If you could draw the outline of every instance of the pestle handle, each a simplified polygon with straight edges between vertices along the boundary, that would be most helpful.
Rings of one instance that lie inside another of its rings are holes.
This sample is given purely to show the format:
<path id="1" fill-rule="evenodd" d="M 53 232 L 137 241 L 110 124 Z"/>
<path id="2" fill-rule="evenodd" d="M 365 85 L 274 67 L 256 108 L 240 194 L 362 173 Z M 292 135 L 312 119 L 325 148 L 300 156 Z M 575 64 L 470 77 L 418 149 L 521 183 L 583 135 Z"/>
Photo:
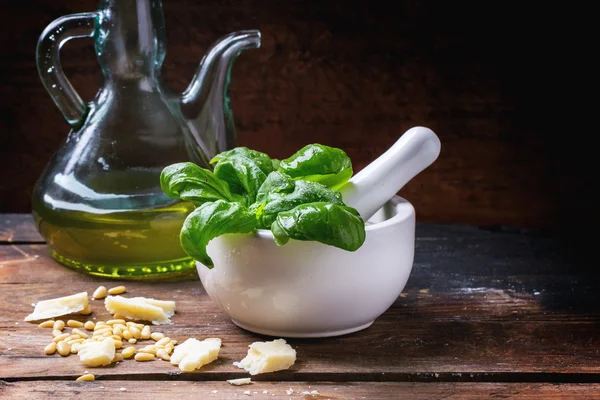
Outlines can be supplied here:
<path id="1" fill-rule="evenodd" d="M 404 133 L 391 148 L 355 175 L 344 185 L 339 189 L 345 204 L 356 209 L 366 222 L 373 215 L 388 201 L 409 181 L 415 176 L 434 162 L 439 155 L 441 147 L 440 140 L 432 130 L 424 127 L 413 127 Z"/>

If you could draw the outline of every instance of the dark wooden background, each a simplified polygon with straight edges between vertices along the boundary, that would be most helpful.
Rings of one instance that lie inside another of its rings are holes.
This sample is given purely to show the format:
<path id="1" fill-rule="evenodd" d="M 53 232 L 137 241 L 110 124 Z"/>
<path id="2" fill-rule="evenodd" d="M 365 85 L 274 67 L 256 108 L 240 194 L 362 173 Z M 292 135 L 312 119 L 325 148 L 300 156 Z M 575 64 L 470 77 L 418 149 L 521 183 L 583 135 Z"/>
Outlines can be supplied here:
<path id="1" fill-rule="evenodd" d="M 591 89 L 589 77 L 594 68 L 584 57 L 594 52 L 584 44 L 592 32 L 591 12 L 574 3 L 510 2 L 468 2 L 417 0 L 389 2 L 377 0 L 351 2 L 342 0 L 234 1 L 164 0 L 168 39 L 164 75 L 173 88 L 184 90 L 208 45 L 222 35 L 235 30 L 257 28 L 263 33 L 263 48 L 244 53 L 235 65 L 230 90 L 240 144 L 284 158 L 306 143 L 317 142 L 340 147 L 349 153 L 357 171 L 384 151 L 407 129 L 418 124 L 432 128 L 442 140 L 442 156 L 400 192 L 415 205 L 419 221 L 527 228 L 567 229 L 599 216 L 591 189 L 596 185 L 592 126 L 581 122 L 593 112 L 592 101 L 583 99 L 575 91 Z M 48 23 L 62 15 L 96 9 L 95 0 L 30 0 L 3 4 L 1 54 L 0 212 L 29 212 L 31 189 L 42 168 L 69 130 L 38 78 L 33 57 L 37 38 Z M 82 97 L 90 100 L 102 82 L 90 40 L 70 41 L 62 51 L 63 67 Z"/>

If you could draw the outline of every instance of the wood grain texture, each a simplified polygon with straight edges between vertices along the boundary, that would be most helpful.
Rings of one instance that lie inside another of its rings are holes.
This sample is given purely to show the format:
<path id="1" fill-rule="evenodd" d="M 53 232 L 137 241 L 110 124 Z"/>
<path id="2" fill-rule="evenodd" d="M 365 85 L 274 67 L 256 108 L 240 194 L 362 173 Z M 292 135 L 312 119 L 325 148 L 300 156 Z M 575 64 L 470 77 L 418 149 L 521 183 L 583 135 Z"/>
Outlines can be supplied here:
<path id="1" fill-rule="evenodd" d="M 358 171 L 389 147 L 403 131 L 415 125 L 426 125 L 438 133 L 443 144 L 439 160 L 400 191 L 416 206 L 420 221 L 551 228 L 576 225 L 578 220 L 598 216 L 598 208 L 593 206 L 593 148 L 557 136 L 564 131 L 584 135 L 574 125 L 586 115 L 585 106 L 564 92 L 584 81 L 587 62 L 575 62 L 588 53 L 576 50 L 587 36 L 570 29 L 555 29 L 554 20 L 568 21 L 568 9 L 507 2 L 363 1 L 358 2 L 301 0 L 275 2 L 262 0 L 209 2 L 186 0 L 164 1 L 168 40 L 164 76 L 176 90 L 184 90 L 208 46 L 221 35 L 239 29 L 259 28 L 263 34 L 262 49 L 244 53 L 234 67 L 230 92 L 240 143 L 284 158 L 307 143 L 318 142 L 343 148 L 351 157 Z M 3 58 L 1 80 L 0 171 L 11 171 L 0 182 L 0 212 L 29 212 L 32 187 L 42 169 L 68 132 L 66 124 L 39 82 L 34 61 L 35 40 L 50 21 L 65 14 L 94 10 L 96 0 L 34 0 L 7 4 L 3 24 L 11 34 L 0 39 Z M 102 81 L 90 40 L 68 42 L 62 54 L 64 69 L 84 99 L 92 99 Z"/>
<path id="2" fill-rule="evenodd" d="M 597 362 L 600 349 L 600 314 L 597 308 L 598 275 L 588 276 L 578 270 L 572 258 L 562 253 L 555 239 L 507 232 L 493 232 L 469 227 L 420 224 L 417 230 L 415 264 L 406 289 L 393 306 L 364 331 L 340 337 L 314 340 L 289 340 L 298 353 L 298 361 L 290 370 L 257 377 L 258 380 L 299 381 L 423 381 L 578 382 L 596 383 L 600 381 L 600 367 Z M 48 255 L 45 245 L 0 245 L 0 336 L 4 339 L 0 352 L 0 380 L 74 379 L 86 369 L 76 357 L 44 356 L 41 350 L 50 339 L 50 331 L 22 321 L 36 301 L 82 291 L 92 292 L 98 285 L 116 285 L 121 282 L 100 279 L 76 273 L 54 262 Z M 244 357 L 249 343 L 266 338 L 239 329 L 212 303 L 198 280 L 178 283 L 127 282 L 128 295 L 177 300 L 178 312 L 173 318 L 174 324 L 158 328 L 169 336 L 181 341 L 189 337 L 221 337 L 224 345 L 219 359 L 196 373 L 180 374 L 176 368 L 164 362 L 141 363 L 126 361 L 116 366 L 96 370 L 101 379 L 219 380 L 247 376 L 231 363 Z M 99 320 L 110 318 L 100 301 L 94 301 L 92 318 Z"/>
<path id="3" fill-rule="evenodd" d="M 63 399 L 91 399 L 101 397 L 124 397 L 139 396 L 149 400 L 161 400 L 165 397 L 183 399 L 225 399 L 244 398 L 261 399 L 348 400 L 369 399 L 454 400 L 508 399 L 537 400 L 550 400 L 571 398 L 581 400 L 595 399 L 600 389 L 599 384 L 567 384 L 559 385 L 539 383 L 516 384 L 488 383 L 357 383 L 297 382 L 289 383 L 261 382 L 239 387 L 233 387 L 224 382 L 209 382 L 131 381 L 105 381 L 85 382 L 59 381 L 49 382 L 45 381 L 6 383 L 0 382 L 0 394 L 12 399 L 46 399 L 59 397 Z M 302 394 L 317 390 L 318 395 Z M 243 395 L 248 390 L 251 395 Z M 291 395 L 286 391 L 293 390 Z"/>

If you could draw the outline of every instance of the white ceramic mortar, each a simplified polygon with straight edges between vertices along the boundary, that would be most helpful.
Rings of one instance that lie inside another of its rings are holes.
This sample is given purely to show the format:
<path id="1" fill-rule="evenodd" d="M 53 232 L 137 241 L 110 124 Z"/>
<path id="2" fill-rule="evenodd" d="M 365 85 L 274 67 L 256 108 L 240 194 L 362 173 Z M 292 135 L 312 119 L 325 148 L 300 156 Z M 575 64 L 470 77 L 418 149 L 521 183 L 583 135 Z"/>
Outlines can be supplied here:
<path id="1" fill-rule="evenodd" d="M 197 269 L 203 285 L 211 299 L 239 326 L 252 332 L 279 337 L 322 337 L 346 334 L 366 328 L 392 305 L 403 289 L 411 272 L 414 257 L 415 211 L 411 203 L 395 195 L 409 180 L 435 161 L 440 151 L 440 141 L 430 129 L 417 127 L 409 130 L 384 154 L 353 177 L 341 190 L 345 204 L 356 208 L 364 219 L 368 220 L 365 243 L 356 251 L 350 252 L 319 243 L 291 240 L 283 246 L 276 246 L 270 230 L 260 230 L 253 234 L 231 234 L 218 237 L 209 242 L 207 250 L 216 265 L 212 270 L 197 262 Z"/>

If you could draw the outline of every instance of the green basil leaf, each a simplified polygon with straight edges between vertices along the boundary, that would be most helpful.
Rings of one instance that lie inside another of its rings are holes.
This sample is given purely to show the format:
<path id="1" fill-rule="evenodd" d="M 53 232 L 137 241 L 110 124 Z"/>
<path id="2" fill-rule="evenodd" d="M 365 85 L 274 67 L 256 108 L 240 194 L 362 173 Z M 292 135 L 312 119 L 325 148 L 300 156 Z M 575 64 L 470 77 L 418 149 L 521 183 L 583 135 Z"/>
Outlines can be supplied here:
<path id="1" fill-rule="evenodd" d="M 189 162 L 183 162 L 170 165 L 164 168 L 161 173 L 160 180 L 161 188 L 166 195 L 172 198 L 178 198 L 184 200 L 191 201 L 196 205 L 200 205 L 206 202 L 211 202 L 217 200 L 223 200 L 230 201 L 234 200 L 227 183 L 216 178 L 212 172 L 193 163 Z"/>
<path id="2" fill-rule="evenodd" d="M 240 158 L 247 158 L 253 161 L 261 170 L 266 176 L 275 169 L 272 161 L 268 155 L 264 153 L 258 151 L 252 150 L 246 147 L 236 147 L 236 148 L 226 151 L 220 153 L 215 156 L 210 162 L 212 164 L 218 163 L 220 161 L 224 160 L 228 160 Z"/>
<path id="3" fill-rule="evenodd" d="M 266 201 L 269 193 L 279 193 L 283 192 L 288 193 L 293 191 L 295 187 L 295 181 L 289 176 L 277 171 L 274 171 L 269 174 L 264 182 L 260 187 L 257 193 L 256 199 L 256 203 L 262 203 Z"/>
<path id="4" fill-rule="evenodd" d="M 207 253 L 206 247 L 212 239 L 224 234 L 239 233 L 249 233 L 256 229 L 256 219 L 254 214 L 250 212 L 242 205 L 238 203 L 232 203 L 218 200 L 214 202 L 205 203 L 198 207 L 188 215 L 183 224 L 180 235 L 180 242 L 185 252 L 191 257 L 200 262 L 210 269 L 214 268 L 214 263 Z"/>
<path id="5" fill-rule="evenodd" d="M 280 212 L 271 227 L 274 238 L 277 245 L 283 245 L 291 239 L 306 241 L 316 241 L 350 251 L 355 251 L 362 246 L 366 237 L 365 224 L 356 209 L 342 205 L 319 202 L 300 205 L 289 211 Z"/>
<path id="6" fill-rule="evenodd" d="M 302 148 L 292 156 L 280 162 L 279 170 L 295 179 L 299 179 L 318 182 L 335 189 L 339 187 L 349 180 L 353 173 L 351 161 L 349 157 L 343 150 L 319 144 L 311 144 Z"/>
<path id="7" fill-rule="evenodd" d="M 289 182 L 293 183 L 293 187 L 287 186 L 285 188 L 279 187 L 279 191 L 270 191 L 266 193 L 265 198 L 262 202 L 253 204 L 251 208 L 257 215 L 260 227 L 267 228 L 274 222 L 280 212 L 287 211 L 306 203 L 323 202 L 342 205 L 344 204 L 340 193 L 321 184 L 316 182 L 298 180 Z"/>
<path id="8" fill-rule="evenodd" d="M 274 171 L 278 170 L 280 165 L 281 161 L 277 159 L 271 159 L 273 171 Z"/>
<path id="9" fill-rule="evenodd" d="M 245 157 L 232 157 L 218 161 L 214 170 L 214 175 L 218 178 L 228 183 L 232 193 L 243 196 L 247 199 L 246 204 L 251 204 L 255 201 L 258 190 L 267 178 L 265 174 L 253 160 Z"/>

